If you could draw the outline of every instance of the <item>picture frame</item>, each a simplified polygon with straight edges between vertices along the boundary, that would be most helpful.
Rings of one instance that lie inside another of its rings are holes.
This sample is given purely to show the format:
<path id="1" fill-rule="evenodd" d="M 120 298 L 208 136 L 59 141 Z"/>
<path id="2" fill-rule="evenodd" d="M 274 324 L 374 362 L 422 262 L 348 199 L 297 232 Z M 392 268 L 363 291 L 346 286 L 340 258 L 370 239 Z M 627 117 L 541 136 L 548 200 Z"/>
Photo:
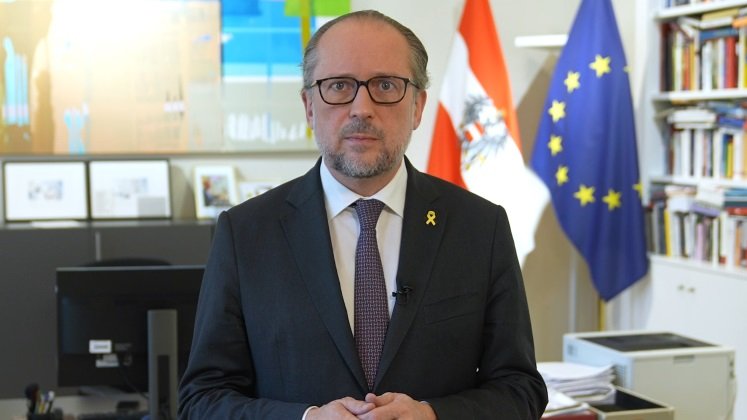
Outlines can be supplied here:
<path id="1" fill-rule="evenodd" d="M 212 166 L 196 166 L 194 170 L 194 188 L 196 216 L 199 219 L 215 219 L 223 211 L 238 203 L 239 201 L 237 191 L 235 172 L 233 166 L 227 165 L 216 165 Z"/>
<path id="2" fill-rule="evenodd" d="M 4 161 L 3 166 L 3 186 L 4 220 L 8 222 L 22 222 L 68 220 L 85 220 L 89 219 L 87 185 L 87 169 L 85 161 Z"/>
<path id="3" fill-rule="evenodd" d="M 275 181 L 248 181 L 246 182 L 241 182 L 238 184 L 239 190 L 239 201 L 245 201 L 252 198 L 257 196 L 277 186 L 281 182 Z"/>
<path id="4" fill-rule="evenodd" d="M 140 160 L 90 160 L 88 171 L 89 177 L 91 212 L 91 218 L 95 220 L 140 219 L 168 219 L 172 217 L 170 177 L 170 167 L 168 159 L 144 159 Z"/>

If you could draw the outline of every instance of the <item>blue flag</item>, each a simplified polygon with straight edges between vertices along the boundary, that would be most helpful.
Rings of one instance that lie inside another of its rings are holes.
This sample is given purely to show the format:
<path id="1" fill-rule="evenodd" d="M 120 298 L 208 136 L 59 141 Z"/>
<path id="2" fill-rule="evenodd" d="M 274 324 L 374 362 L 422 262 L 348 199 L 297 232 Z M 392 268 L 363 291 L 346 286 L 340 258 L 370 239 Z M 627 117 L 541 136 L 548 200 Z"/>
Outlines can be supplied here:
<path id="1" fill-rule="evenodd" d="M 634 120 L 627 65 L 612 6 L 610 0 L 583 0 L 554 71 L 535 142 L 531 165 L 550 190 L 557 218 L 566 234 L 588 263 L 594 285 L 602 299 L 608 301 L 646 274 L 648 265 Z"/>

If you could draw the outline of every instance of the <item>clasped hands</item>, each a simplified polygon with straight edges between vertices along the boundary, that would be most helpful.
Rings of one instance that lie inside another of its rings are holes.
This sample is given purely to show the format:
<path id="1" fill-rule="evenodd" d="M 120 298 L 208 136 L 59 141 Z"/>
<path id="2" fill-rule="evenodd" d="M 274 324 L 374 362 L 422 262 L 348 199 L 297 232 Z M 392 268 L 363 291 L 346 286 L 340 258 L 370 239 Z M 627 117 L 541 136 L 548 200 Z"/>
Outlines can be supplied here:
<path id="1" fill-rule="evenodd" d="M 378 396 L 371 393 L 367 394 L 364 401 L 348 397 L 333 401 L 321 407 L 311 409 L 306 416 L 307 420 L 335 420 L 339 419 L 350 420 L 354 419 L 367 420 L 392 420 L 396 419 L 403 420 L 437 420 L 435 413 L 429 404 L 414 400 L 406 394 L 388 392 Z"/>

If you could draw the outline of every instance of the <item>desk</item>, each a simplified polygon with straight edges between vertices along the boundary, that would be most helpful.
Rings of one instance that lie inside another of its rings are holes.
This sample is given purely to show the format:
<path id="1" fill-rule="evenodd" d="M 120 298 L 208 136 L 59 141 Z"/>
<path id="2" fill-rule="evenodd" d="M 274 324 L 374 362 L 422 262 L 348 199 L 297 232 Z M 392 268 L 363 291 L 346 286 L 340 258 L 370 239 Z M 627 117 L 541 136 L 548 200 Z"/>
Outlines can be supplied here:
<path id="1" fill-rule="evenodd" d="M 212 238 L 213 223 L 199 221 L 132 221 L 84 223 L 77 227 L 65 228 L 37 228 L 27 224 L 0 224 L 0 266 L 3 291 L 0 295 L 0 307 L 3 315 L 0 319 L 0 330 L 6 338 L 6 344 L 0 346 L 0 398 L 24 397 L 23 391 L 29 383 L 38 383 L 43 389 L 51 389 L 57 385 L 56 361 L 57 337 L 55 284 L 55 271 L 57 267 L 78 266 L 104 259 L 143 257 L 165 260 L 173 264 L 204 264 L 207 260 Z"/>
<path id="2" fill-rule="evenodd" d="M 148 400 L 137 394 L 114 394 L 103 396 L 60 396 L 56 398 L 53 407 L 62 409 L 65 415 L 65 419 L 69 418 L 74 419 L 74 416 L 80 414 L 110 412 L 115 412 L 116 404 L 120 401 L 138 401 L 141 409 L 145 410 L 148 406 Z M 22 398 L 15 398 L 13 399 L 0 399 L 0 419 L 26 420 L 27 406 L 26 399 Z"/>

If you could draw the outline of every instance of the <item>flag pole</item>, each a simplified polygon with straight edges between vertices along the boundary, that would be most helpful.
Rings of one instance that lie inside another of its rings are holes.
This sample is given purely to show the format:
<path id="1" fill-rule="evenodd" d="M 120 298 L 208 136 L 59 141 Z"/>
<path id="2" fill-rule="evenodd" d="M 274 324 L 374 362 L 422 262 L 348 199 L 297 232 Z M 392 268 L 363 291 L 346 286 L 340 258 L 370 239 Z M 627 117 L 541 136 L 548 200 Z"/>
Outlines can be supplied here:
<path id="1" fill-rule="evenodd" d="M 313 0 L 301 0 L 300 4 L 301 46 L 302 51 L 306 48 L 311 36 L 311 20 L 313 4 L 312 4 Z M 313 137 L 313 133 L 311 127 L 307 125 L 306 130 L 306 136 L 307 140 L 311 140 Z"/>
<path id="2" fill-rule="evenodd" d="M 571 251 L 570 255 L 569 280 L 569 332 L 577 332 L 577 321 L 576 317 L 577 305 L 577 257 L 575 248 L 570 245 Z"/>
<path id="3" fill-rule="evenodd" d="M 571 247 L 569 273 L 569 316 L 568 323 L 570 332 L 578 332 L 576 307 L 578 300 L 577 294 L 578 290 L 578 280 L 577 276 L 578 272 L 578 257 L 576 248 L 572 246 Z M 598 331 L 606 331 L 606 315 L 607 303 L 597 294 L 598 303 L 597 326 Z"/>

